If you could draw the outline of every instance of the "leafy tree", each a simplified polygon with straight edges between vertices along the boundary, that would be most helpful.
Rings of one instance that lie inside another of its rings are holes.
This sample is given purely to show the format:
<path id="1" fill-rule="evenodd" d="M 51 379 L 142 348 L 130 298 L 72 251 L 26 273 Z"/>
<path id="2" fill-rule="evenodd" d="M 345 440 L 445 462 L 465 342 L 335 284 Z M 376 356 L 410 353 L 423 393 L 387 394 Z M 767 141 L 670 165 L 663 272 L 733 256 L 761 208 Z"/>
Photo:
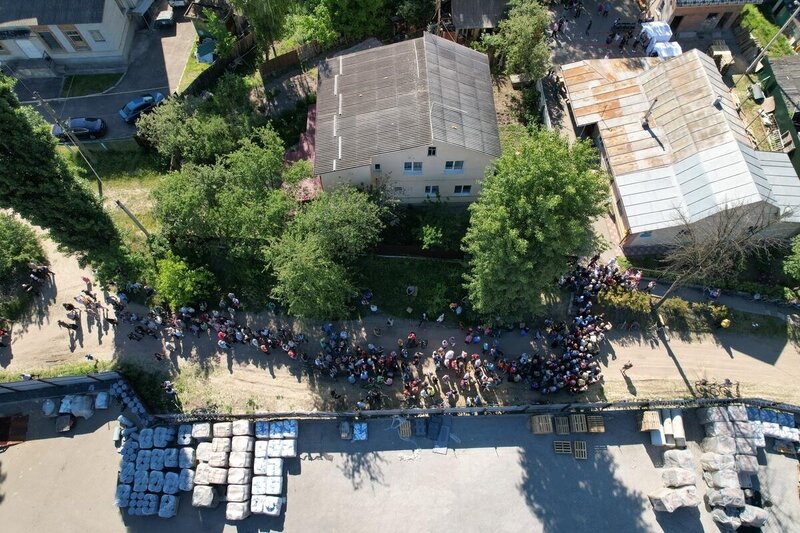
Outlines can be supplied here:
<path id="1" fill-rule="evenodd" d="M 284 170 L 283 177 L 284 182 L 290 184 L 296 184 L 304 179 L 314 177 L 313 166 L 308 160 L 299 160 L 288 167 Z"/>
<path id="2" fill-rule="evenodd" d="M 287 16 L 286 25 L 287 34 L 290 35 L 289 40 L 299 45 L 315 42 L 324 48 L 327 48 L 335 42 L 338 36 L 333 24 L 328 6 L 323 3 L 319 3 L 309 12 L 302 10 L 297 10 Z"/>
<path id="3" fill-rule="evenodd" d="M 385 0 L 322 0 L 323 4 L 329 9 L 334 29 L 350 40 L 359 40 L 371 36 L 379 35 L 387 31 L 389 20 L 389 14 Z"/>
<path id="4" fill-rule="evenodd" d="M 740 272 L 747 258 L 760 254 L 768 256 L 773 248 L 780 244 L 780 240 L 773 237 L 770 231 L 774 226 L 791 214 L 790 212 L 779 213 L 770 205 L 761 202 L 753 204 L 730 204 L 717 213 L 694 223 L 683 211 L 678 210 L 675 215 L 680 228 L 663 258 L 665 274 L 674 281 L 653 308 L 658 309 L 680 285 L 693 282 L 713 282 L 717 280 L 730 279 Z"/>
<path id="5" fill-rule="evenodd" d="M 791 252 L 788 256 L 784 258 L 783 265 L 783 272 L 795 280 L 796 281 L 800 281 L 800 235 L 793 237 L 791 244 Z"/>
<path id="6" fill-rule="evenodd" d="M 38 263 L 45 261 L 45 255 L 36 233 L 28 226 L 6 213 L 0 213 L 0 242 L 4 243 L 0 249 L 0 284 L 10 282 L 24 274 L 26 278 L 28 273 L 27 263 L 31 261 Z"/>
<path id="7" fill-rule="evenodd" d="M 213 9 L 203 8 L 203 14 L 206 20 L 207 29 L 215 41 L 215 51 L 218 57 L 225 57 L 230 54 L 236 41 L 236 37 L 229 32 L 224 22 L 221 20 Z"/>
<path id="8" fill-rule="evenodd" d="M 272 296 L 285 303 L 290 314 L 295 316 L 316 319 L 334 319 L 346 317 L 348 313 L 348 302 L 358 294 L 345 268 L 332 259 L 327 249 L 316 234 L 303 235 L 297 232 L 286 232 L 277 246 L 271 247 L 266 254 L 276 278 L 276 284 L 272 291 Z"/>
<path id="9" fill-rule="evenodd" d="M 232 0 L 232 4 L 247 18 L 252 26 L 257 39 L 264 52 L 272 46 L 273 54 L 277 55 L 274 46 L 274 41 L 278 40 L 282 34 L 286 16 L 295 0 Z"/>
<path id="10" fill-rule="evenodd" d="M 417 29 L 426 29 L 428 24 L 432 22 L 436 11 L 436 5 L 434 0 L 400 0 L 397 5 L 396 14 L 401 17 L 411 26 Z"/>
<path id="11" fill-rule="evenodd" d="M 551 20 L 549 10 L 536 0 L 511 0 L 511 9 L 507 18 L 500 21 L 498 25 L 498 32 L 493 34 L 485 33 L 481 39 L 490 47 L 496 49 L 505 60 L 505 72 L 512 74 L 526 74 L 533 80 L 542 78 L 550 67 L 550 49 L 545 40 Z"/>
<path id="12" fill-rule="evenodd" d="M 339 187 L 329 194 L 324 194 L 303 207 L 292 222 L 290 230 L 300 235 L 313 235 L 319 238 L 319 244 L 330 257 L 345 264 L 351 262 L 368 247 L 376 243 L 383 226 L 381 219 L 381 209 L 369 199 L 368 195 L 351 187 Z"/>
<path id="13" fill-rule="evenodd" d="M 175 309 L 185 305 L 205 299 L 214 291 L 214 276 L 204 267 L 192 269 L 184 260 L 170 252 L 166 257 L 157 262 L 158 273 L 155 285 L 157 292 Z"/>
<path id="14" fill-rule="evenodd" d="M 266 187 L 274 189 L 281 186 L 281 176 L 284 169 L 284 144 L 270 124 L 254 131 L 251 136 L 243 139 L 239 143 L 239 148 L 226 156 L 225 163 L 228 169 L 236 176 L 236 180 L 239 185 L 255 191 L 262 190 Z"/>
<path id="15" fill-rule="evenodd" d="M 551 288 L 553 280 L 563 273 L 569 257 L 585 251 L 593 239 L 592 220 L 603 213 L 607 196 L 607 177 L 599 171 L 596 151 L 586 142 L 577 142 L 570 147 L 568 140 L 555 132 L 534 128 L 520 138 L 514 147 L 507 148 L 486 175 L 479 200 L 470 206 L 470 221 L 463 247 L 468 254 L 468 272 L 465 285 L 473 305 L 480 314 L 519 317 L 539 306 L 542 293 Z"/>
<path id="16" fill-rule="evenodd" d="M 0 208 L 13 209 L 33 224 L 46 228 L 54 240 L 67 251 L 95 259 L 119 246 L 120 240 L 117 230 L 98 199 L 81 183 L 76 179 L 66 162 L 56 151 L 56 144 L 49 131 L 49 127 L 33 109 L 27 106 L 21 106 L 13 90 L 13 79 L 0 73 Z"/>

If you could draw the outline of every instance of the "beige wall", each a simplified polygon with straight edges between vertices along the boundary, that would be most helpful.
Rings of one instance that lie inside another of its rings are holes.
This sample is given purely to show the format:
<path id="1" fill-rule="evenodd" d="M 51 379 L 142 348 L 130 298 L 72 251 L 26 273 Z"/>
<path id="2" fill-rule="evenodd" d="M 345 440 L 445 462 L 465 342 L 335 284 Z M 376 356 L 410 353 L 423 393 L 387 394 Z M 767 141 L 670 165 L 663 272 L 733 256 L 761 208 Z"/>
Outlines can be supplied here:
<path id="1" fill-rule="evenodd" d="M 80 33 L 88 48 L 84 50 L 76 50 L 65 34 L 66 29 L 57 25 L 33 26 L 27 26 L 32 30 L 28 41 L 41 52 L 45 52 L 57 62 L 70 63 L 88 61 L 126 61 L 135 30 L 135 26 L 126 15 L 121 12 L 114 0 L 106 0 L 104 5 L 103 20 L 100 24 L 82 24 L 74 25 L 75 29 Z M 26 55 L 14 40 L 5 40 L 1 42 L 7 53 L 0 56 L 5 60 L 16 59 L 27 59 Z M 62 48 L 53 50 L 37 35 L 36 31 L 49 31 Z M 104 40 L 96 41 L 91 35 L 92 30 L 99 31 Z M 7 28 L 18 28 L 26 26 L 18 24 L 7 23 L 0 26 Z"/>
<path id="2" fill-rule="evenodd" d="M 673 5 L 672 12 L 669 18 L 662 19 L 671 24 L 675 17 L 681 16 L 683 17 L 678 26 L 673 29 L 673 33 L 686 32 L 703 32 L 718 31 L 732 28 L 733 24 L 736 20 L 744 5 L 721 5 L 701 6 L 681 7 L 674 4 L 673 0 Z M 708 17 L 713 14 L 716 14 L 716 21 L 712 22 Z M 719 24 L 722 19 L 727 14 L 729 15 L 723 24 Z"/>
<path id="3" fill-rule="evenodd" d="M 324 190 L 328 190 L 342 183 L 349 183 L 355 185 L 367 185 L 379 178 L 387 179 L 389 188 L 405 203 L 421 203 L 429 199 L 435 199 L 435 196 L 426 197 L 426 186 L 438 186 L 440 199 L 453 203 L 468 203 L 477 199 L 480 191 L 479 180 L 483 178 L 486 169 L 494 159 L 485 154 L 440 142 L 434 142 L 429 145 L 436 147 L 436 156 L 428 156 L 428 146 L 383 154 L 373 157 L 371 166 L 328 173 L 321 175 Z M 418 175 L 405 175 L 403 163 L 407 162 L 422 162 L 422 172 Z M 446 161 L 464 161 L 463 172 L 459 173 L 445 172 Z M 455 194 L 455 186 L 471 186 L 470 195 Z M 373 170 L 375 163 L 380 165 L 380 171 Z"/>

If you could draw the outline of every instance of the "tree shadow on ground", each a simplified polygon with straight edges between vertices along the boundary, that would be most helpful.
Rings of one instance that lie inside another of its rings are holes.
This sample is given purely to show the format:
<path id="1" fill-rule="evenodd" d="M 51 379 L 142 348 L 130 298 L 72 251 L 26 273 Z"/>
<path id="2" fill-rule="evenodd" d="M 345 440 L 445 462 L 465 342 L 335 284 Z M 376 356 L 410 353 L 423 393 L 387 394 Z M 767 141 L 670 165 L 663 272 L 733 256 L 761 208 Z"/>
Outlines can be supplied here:
<path id="1" fill-rule="evenodd" d="M 387 461 L 377 452 L 356 452 L 345 454 L 343 464 L 338 467 L 347 478 L 351 480 L 352 484 L 354 490 L 360 490 L 367 481 L 374 491 L 375 484 L 385 486 L 384 477 L 381 465 Z"/>

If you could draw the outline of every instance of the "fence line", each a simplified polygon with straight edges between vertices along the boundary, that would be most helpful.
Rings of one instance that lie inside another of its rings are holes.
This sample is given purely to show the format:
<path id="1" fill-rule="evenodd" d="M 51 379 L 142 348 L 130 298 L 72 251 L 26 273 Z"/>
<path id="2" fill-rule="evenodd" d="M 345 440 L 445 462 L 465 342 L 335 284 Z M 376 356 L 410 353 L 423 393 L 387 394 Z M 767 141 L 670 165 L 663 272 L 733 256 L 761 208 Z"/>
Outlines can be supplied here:
<path id="1" fill-rule="evenodd" d="M 112 383 L 124 378 L 116 371 L 95 373 L 77 376 L 66 376 L 50 378 L 41 378 L 12 382 L 0 383 L 0 403 L 15 402 L 71 394 L 76 394 L 89 391 L 93 386 L 93 390 L 102 390 L 110 387 Z"/>
<path id="2" fill-rule="evenodd" d="M 410 417 L 444 415 L 490 415 L 600 412 L 608 410 L 641 410 L 667 408 L 691 408 L 740 404 L 762 408 L 771 408 L 800 415 L 800 406 L 771 401 L 758 398 L 742 398 L 708 399 L 684 399 L 664 400 L 580 403 L 534 404 L 525 405 L 441 408 L 409 408 L 378 410 L 348 411 L 291 411 L 239 414 L 231 414 L 196 412 L 195 413 L 154 415 L 155 418 L 164 422 L 175 423 L 202 421 L 229 421 L 239 419 L 283 419 L 334 420 L 344 418 L 381 418 L 395 416 Z"/>
<path id="3" fill-rule="evenodd" d="M 293 67 L 299 66 L 304 61 L 322 52 L 322 48 L 317 42 L 312 42 L 298 47 L 285 53 L 263 62 L 259 68 L 262 80 L 266 81 L 267 79 Z"/>

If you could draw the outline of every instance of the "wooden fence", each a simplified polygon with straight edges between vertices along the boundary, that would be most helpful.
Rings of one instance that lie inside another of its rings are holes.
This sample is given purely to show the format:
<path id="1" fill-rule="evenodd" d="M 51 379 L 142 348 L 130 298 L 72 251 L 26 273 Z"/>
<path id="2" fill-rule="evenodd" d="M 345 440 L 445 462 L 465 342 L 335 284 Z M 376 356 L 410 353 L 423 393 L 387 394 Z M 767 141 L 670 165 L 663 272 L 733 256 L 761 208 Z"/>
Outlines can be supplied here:
<path id="1" fill-rule="evenodd" d="M 209 88 L 222 76 L 229 66 L 247 53 L 251 51 L 255 45 L 255 36 L 252 32 L 242 37 L 235 43 L 231 52 L 225 57 L 219 57 L 190 84 L 184 89 L 183 94 L 199 94 L 200 92 Z"/>
<path id="2" fill-rule="evenodd" d="M 259 68 L 262 79 L 263 81 L 278 74 L 295 67 L 300 66 L 301 62 L 313 57 L 322 51 L 322 47 L 315 42 L 301 46 L 286 53 L 265 61 Z"/>

